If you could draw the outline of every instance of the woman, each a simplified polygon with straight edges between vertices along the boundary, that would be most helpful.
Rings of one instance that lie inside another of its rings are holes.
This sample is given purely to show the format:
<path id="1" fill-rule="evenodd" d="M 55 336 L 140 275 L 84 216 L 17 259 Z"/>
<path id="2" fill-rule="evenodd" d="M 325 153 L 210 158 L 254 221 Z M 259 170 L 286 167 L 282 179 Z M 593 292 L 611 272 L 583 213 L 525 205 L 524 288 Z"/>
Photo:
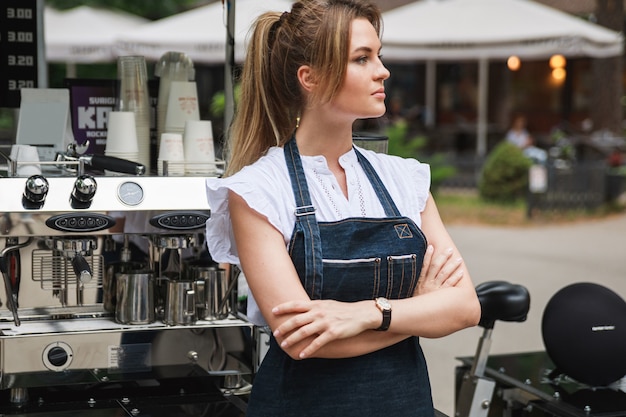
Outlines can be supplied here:
<path id="1" fill-rule="evenodd" d="M 415 161 L 353 148 L 351 128 L 356 119 L 379 117 L 385 113 L 384 81 L 390 76 L 380 59 L 381 14 L 375 5 L 355 0 L 305 0 L 294 3 L 290 12 L 263 14 L 257 21 L 251 37 L 241 79 L 241 101 L 231 131 L 230 157 L 225 179 L 207 179 L 207 193 L 213 216 L 207 223 L 208 249 L 216 261 L 241 265 L 251 290 L 248 315 L 258 324 L 267 323 L 273 332 L 270 348 L 254 380 L 247 416 L 366 416 L 383 415 L 427 417 L 434 414 L 427 371 L 418 337 L 441 337 L 479 322 L 480 309 L 471 279 L 455 245 L 445 229 L 429 191 L 430 175 L 428 166 Z"/>
<path id="2" fill-rule="evenodd" d="M 532 145 L 532 138 L 526 126 L 526 120 L 525 116 L 521 115 L 516 115 L 510 128 L 507 132 L 505 138 L 509 142 L 521 149 L 524 149 Z"/>

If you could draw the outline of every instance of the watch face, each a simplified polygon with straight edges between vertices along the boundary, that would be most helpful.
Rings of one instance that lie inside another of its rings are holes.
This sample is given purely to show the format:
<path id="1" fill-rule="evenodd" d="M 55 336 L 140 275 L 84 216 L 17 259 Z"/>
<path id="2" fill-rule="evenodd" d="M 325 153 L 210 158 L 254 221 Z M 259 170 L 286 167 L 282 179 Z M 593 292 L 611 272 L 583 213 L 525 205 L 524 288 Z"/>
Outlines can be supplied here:
<path id="1" fill-rule="evenodd" d="M 387 299 L 383 298 L 379 298 L 378 297 L 377 302 L 381 309 L 385 310 L 389 310 L 391 309 L 391 305 L 389 301 Z"/>
<path id="2" fill-rule="evenodd" d="M 118 189 L 118 197 L 123 204 L 134 206 L 139 204 L 143 201 L 144 193 L 142 187 L 138 184 L 134 182 L 129 181 L 121 184 Z"/>

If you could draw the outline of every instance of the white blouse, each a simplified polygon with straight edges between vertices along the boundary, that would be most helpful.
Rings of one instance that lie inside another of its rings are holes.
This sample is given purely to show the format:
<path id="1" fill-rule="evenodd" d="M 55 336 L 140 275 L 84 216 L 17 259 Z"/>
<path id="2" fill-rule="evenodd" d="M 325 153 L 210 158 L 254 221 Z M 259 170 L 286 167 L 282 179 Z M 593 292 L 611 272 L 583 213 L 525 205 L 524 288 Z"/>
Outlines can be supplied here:
<path id="1" fill-rule="evenodd" d="M 283 236 L 287 247 L 295 225 L 295 201 L 282 147 L 273 147 L 258 161 L 227 178 L 207 178 L 206 183 L 207 196 L 211 213 L 206 225 L 206 239 L 209 252 L 216 262 L 240 265 L 231 225 L 228 207 L 228 191 L 232 190 L 246 201 L 250 207 L 264 216 Z M 312 202 L 316 210 L 317 221 L 334 221 L 349 217 L 386 217 L 383 208 L 358 160 L 353 149 L 340 157 L 339 162 L 345 172 L 348 190 L 347 200 L 323 156 L 301 156 L 302 162 Z M 375 169 L 402 215 L 410 218 L 421 228 L 421 213 L 424 209 L 429 196 L 430 180 L 430 167 L 413 159 L 406 159 L 358 148 Z M 252 320 L 258 313 L 254 300 L 248 299 L 248 315 Z"/>

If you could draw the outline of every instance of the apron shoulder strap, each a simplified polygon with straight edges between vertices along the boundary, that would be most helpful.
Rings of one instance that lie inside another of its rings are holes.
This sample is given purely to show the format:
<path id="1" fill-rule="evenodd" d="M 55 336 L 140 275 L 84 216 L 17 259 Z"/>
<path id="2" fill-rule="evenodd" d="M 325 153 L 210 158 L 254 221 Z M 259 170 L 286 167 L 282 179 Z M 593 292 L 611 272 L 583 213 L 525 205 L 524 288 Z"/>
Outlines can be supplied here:
<path id="1" fill-rule="evenodd" d="M 353 148 L 356 154 L 360 164 L 365 172 L 377 195 L 384 209 L 385 213 L 388 217 L 400 217 L 401 215 L 394 202 L 387 190 L 382 181 L 369 161 L 353 146 Z"/>
<path id="2" fill-rule="evenodd" d="M 296 215 L 296 230 L 302 233 L 304 242 L 306 277 L 299 277 L 303 282 L 304 287 L 311 299 L 321 299 L 322 293 L 323 274 L 322 259 L 322 248 L 319 227 L 315 215 L 315 208 L 311 202 L 310 195 L 298 149 L 294 137 L 284 147 L 284 152 L 291 181 L 292 188 L 296 202 L 295 217 Z"/>

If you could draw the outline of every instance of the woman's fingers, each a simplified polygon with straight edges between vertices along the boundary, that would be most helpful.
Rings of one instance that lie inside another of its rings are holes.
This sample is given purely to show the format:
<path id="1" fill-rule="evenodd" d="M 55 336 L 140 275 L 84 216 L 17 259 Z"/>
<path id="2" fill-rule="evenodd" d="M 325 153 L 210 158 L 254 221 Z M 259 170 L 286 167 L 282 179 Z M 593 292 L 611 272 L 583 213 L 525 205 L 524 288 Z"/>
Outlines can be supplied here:
<path id="1" fill-rule="evenodd" d="M 273 314 L 278 315 L 295 314 L 295 315 L 282 323 L 279 327 L 275 329 L 273 333 L 275 337 L 288 334 L 296 329 L 306 325 L 314 320 L 310 312 L 313 307 L 313 303 L 310 301 L 290 301 L 280 304 L 272 309 Z"/>
<path id="2" fill-rule="evenodd" d="M 454 251 L 451 247 L 444 251 L 435 254 L 433 246 L 429 245 L 425 254 L 422 268 L 416 289 L 414 293 L 415 295 L 437 290 L 443 287 L 449 287 L 454 286 L 462 279 L 463 273 L 463 261 L 461 257 L 455 258 L 452 257 Z"/>
<path id="3" fill-rule="evenodd" d="M 334 339 L 328 332 L 324 332 L 313 340 L 311 343 L 300 352 L 299 357 L 303 359 L 310 357 L 316 353 L 319 349 Z"/>
<path id="4" fill-rule="evenodd" d="M 274 314 L 295 314 L 283 322 L 274 330 L 274 334 L 283 349 L 302 343 L 302 349 L 299 354 L 300 358 L 308 357 L 312 355 L 323 346 L 334 340 L 352 337 L 367 329 L 365 321 L 361 312 L 366 303 L 371 301 L 347 303 L 330 300 L 314 300 L 312 301 L 292 301 L 279 305 L 273 309 Z"/>
<path id="5" fill-rule="evenodd" d="M 311 301 L 301 300 L 295 300 L 293 301 L 288 301 L 276 306 L 272 309 L 272 313 L 276 315 L 288 314 L 295 313 L 300 313 L 308 311 L 311 309 Z"/>
<path id="6" fill-rule="evenodd" d="M 463 261 L 461 257 L 453 259 L 449 259 L 441 268 L 435 278 L 435 280 L 439 286 L 455 286 L 452 285 L 457 277 L 457 273 L 460 271 L 462 274 L 462 268 L 461 268 Z"/>
<path id="7" fill-rule="evenodd" d="M 437 281 L 438 277 L 440 279 L 444 277 L 447 271 L 444 267 L 448 264 L 453 253 L 452 247 L 434 256 L 430 266 L 428 274 L 433 280 Z"/>
<path id="8" fill-rule="evenodd" d="M 464 273 L 465 272 L 461 269 L 452 274 L 444 283 L 443 286 L 448 287 L 453 287 L 457 285 L 463 277 Z"/>

